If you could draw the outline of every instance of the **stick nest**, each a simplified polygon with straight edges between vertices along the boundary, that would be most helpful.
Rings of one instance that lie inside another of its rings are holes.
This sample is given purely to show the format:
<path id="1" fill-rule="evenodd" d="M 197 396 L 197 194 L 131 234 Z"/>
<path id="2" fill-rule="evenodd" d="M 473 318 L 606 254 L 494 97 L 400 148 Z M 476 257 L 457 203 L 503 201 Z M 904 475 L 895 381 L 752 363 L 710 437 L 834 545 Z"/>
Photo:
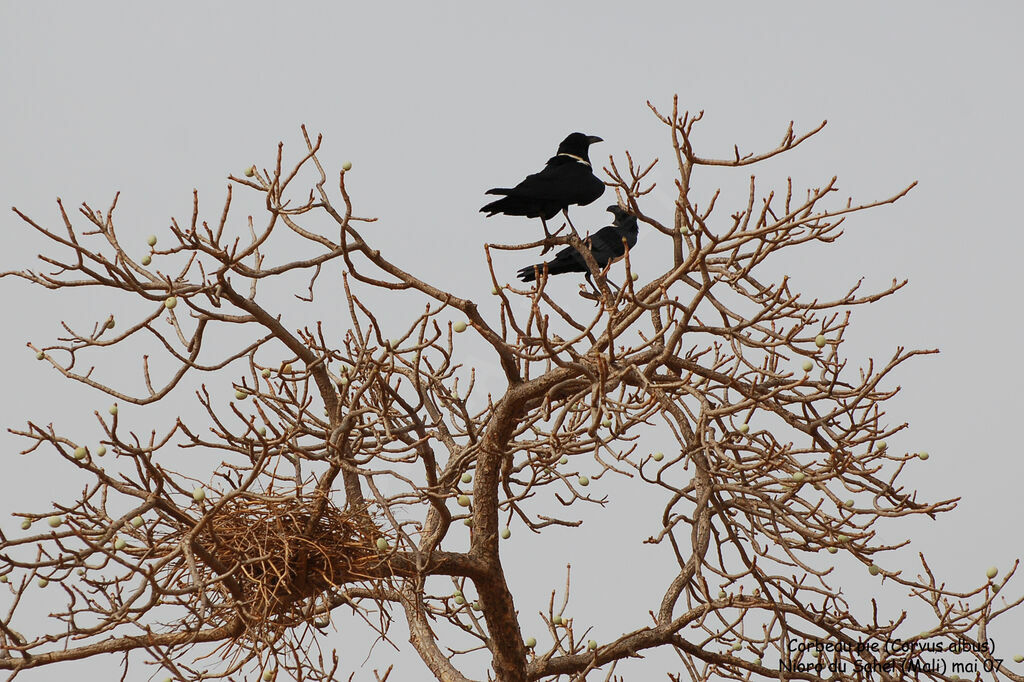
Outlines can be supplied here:
<path id="1" fill-rule="evenodd" d="M 227 503 L 197 536 L 197 542 L 226 570 L 234 569 L 231 573 L 242 592 L 241 600 L 222 582 L 215 583 L 224 598 L 222 615 L 225 619 L 241 615 L 249 631 L 290 627 L 314 618 L 317 597 L 348 583 L 386 580 L 394 574 L 387 561 L 387 555 L 377 550 L 377 540 L 383 537 L 394 543 L 374 522 L 367 510 L 342 510 L 329 503 L 310 527 L 311 504 L 294 500 L 236 499 Z M 220 572 L 198 561 L 201 580 L 212 582 Z"/>

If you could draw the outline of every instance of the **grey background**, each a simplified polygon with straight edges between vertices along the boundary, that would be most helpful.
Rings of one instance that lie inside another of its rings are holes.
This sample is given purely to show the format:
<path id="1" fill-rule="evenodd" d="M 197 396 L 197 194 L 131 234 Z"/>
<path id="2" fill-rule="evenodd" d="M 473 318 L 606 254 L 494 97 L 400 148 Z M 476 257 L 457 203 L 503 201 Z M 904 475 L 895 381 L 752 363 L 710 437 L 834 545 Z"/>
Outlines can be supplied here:
<path id="1" fill-rule="evenodd" d="M 104 209 L 119 190 L 119 229 L 142 251 L 145 235 L 165 230 L 170 216 L 188 219 L 192 187 L 198 188 L 207 218 L 219 216 L 226 176 L 252 164 L 271 166 L 277 140 L 297 154 L 302 123 L 326 136 L 323 158 L 334 167 L 351 159 L 349 182 L 358 214 L 379 217 L 371 236 L 393 260 L 435 283 L 486 303 L 490 287 L 482 257 L 482 242 L 535 239 L 535 226 L 510 218 L 485 219 L 477 212 L 487 188 L 513 182 L 541 165 L 566 133 L 577 129 L 606 139 L 591 151 L 595 162 L 628 150 L 641 162 L 660 156 L 659 187 L 643 205 L 668 220 L 672 199 L 667 130 L 646 110 L 645 99 L 666 110 L 677 92 L 683 108 L 707 111 L 695 141 L 705 157 L 766 149 L 779 141 L 790 119 L 802 131 L 827 118 L 830 124 L 814 141 L 759 171 L 762 188 L 791 176 L 802 187 L 819 185 L 838 173 L 842 193 L 863 201 L 890 195 L 915 179 L 921 182 L 906 200 L 851 219 L 841 242 L 774 265 L 806 293 L 835 296 L 863 275 L 869 287 L 908 277 L 911 284 L 895 298 L 856 312 L 846 352 L 856 363 L 888 357 L 897 345 L 941 349 L 941 354 L 911 362 L 893 376 L 904 390 L 890 405 L 890 423 L 911 423 L 889 446 L 933 454 L 906 476 L 926 499 L 962 495 L 960 510 L 932 522 L 890 524 L 886 540 L 913 537 L 913 547 L 892 560 L 912 569 L 914 553 L 923 550 L 951 586 L 975 587 L 991 564 L 1005 572 L 1021 553 L 1019 518 L 1021 383 L 1021 165 L 1021 5 L 1017 3 L 652 3 L 565 2 L 487 3 L 5 3 L 0 4 L 0 89 L 3 93 L 0 205 L 16 206 L 49 225 L 57 225 L 56 195 L 72 210 L 83 200 Z M 583 529 L 534 537 L 518 531 L 504 548 L 526 633 L 546 642 L 538 615 L 571 560 L 576 581 L 570 612 L 604 641 L 647 623 L 669 555 L 638 542 L 656 530 L 657 512 L 644 508 L 639 488 L 605 480 L 613 505 L 586 515 Z M 98 320 L 110 312 L 110 302 L 80 293 L 64 299 L 9 279 L 0 282 L 4 304 L 3 426 L 20 426 L 29 418 L 93 430 L 92 412 L 110 400 L 66 383 L 32 357 L 24 342 L 46 343 L 60 333 L 58 319 Z M 47 455 L 20 458 L 20 441 L 3 433 L 0 454 L 0 513 L 41 507 L 81 486 Z M 28 266 L 44 244 L 10 213 L 2 219 L 0 271 Z M 372 680 L 368 669 L 395 656 L 380 643 L 366 665 L 357 628 L 352 622 L 324 639 L 343 650 L 343 674 Z M 992 626 L 998 656 L 1024 652 L 1024 621 L 1018 616 Z M 113 659 L 28 672 L 25 680 L 60 680 L 77 668 L 98 676 L 117 665 Z M 734 193 L 746 183 L 745 171 L 705 173 L 694 181 L 705 199 L 719 185 Z M 840 565 L 845 590 L 855 599 L 879 593 L 877 579 Z M 639 270 L 665 262 L 654 236 L 643 234 L 633 257 Z M 637 680 L 676 664 L 656 656 L 618 669 Z M 607 194 L 597 204 L 572 212 L 578 227 L 604 225 Z M 418 661 L 398 657 L 397 680 L 423 679 Z M 499 265 L 506 278 L 531 257 L 518 253 Z M 890 607 L 905 603 L 901 590 L 887 590 Z M 729 202 L 719 209 L 720 220 L 739 206 Z M 396 629 L 391 638 L 401 646 L 408 636 Z"/>

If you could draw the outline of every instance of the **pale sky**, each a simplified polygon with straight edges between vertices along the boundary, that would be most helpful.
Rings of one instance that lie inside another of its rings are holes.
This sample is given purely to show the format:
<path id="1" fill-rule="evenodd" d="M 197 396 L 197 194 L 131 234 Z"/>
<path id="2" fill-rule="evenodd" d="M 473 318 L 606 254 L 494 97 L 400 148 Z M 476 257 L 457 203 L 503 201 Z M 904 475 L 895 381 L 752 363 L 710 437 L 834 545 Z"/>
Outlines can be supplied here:
<path id="1" fill-rule="evenodd" d="M 668 131 L 647 111 L 646 100 L 667 109 L 675 92 L 686 109 L 706 111 L 695 140 L 699 155 L 719 156 L 774 147 L 792 119 L 798 133 L 829 120 L 819 137 L 762 171 L 762 184 L 793 179 L 806 187 L 838 175 L 841 193 L 865 201 L 891 195 L 916 179 L 921 184 L 899 203 L 854 217 L 836 246 L 778 265 L 806 292 L 835 295 L 863 276 L 875 288 L 906 277 L 911 284 L 895 297 L 856 313 L 846 353 L 859 363 L 889 357 L 897 345 L 942 350 L 903 366 L 893 377 L 904 390 L 890 405 L 890 423 L 911 423 L 889 446 L 933 454 L 909 476 L 925 499 L 962 496 L 960 509 L 933 522 L 892 524 L 891 538 L 910 537 L 952 585 L 974 588 L 991 564 L 1005 572 L 1024 552 L 1017 511 L 1024 456 L 1015 433 L 1021 417 L 1024 370 L 1015 358 L 1022 334 L 1022 221 L 1018 199 L 1022 182 L 1024 91 L 1020 86 L 1024 6 L 1015 2 L 779 2 L 270 3 L 1 3 L 0 8 L 0 84 L 3 94 L 0 201 L 56 226 L 55 196 L 72 210 L 84 200 L 104 210 L 118 190 L 120 229 L 138 240 L 166 229 L 170 217 L 188 218 L 194 186 L 210 218 L 218 217 L 227 176 L 253 164 L 271 166 L 278 141 L 297 154 L 302 123 L 325 136 L 323 159 L 334 167 L 351 160 L 349 183 L 358 214 L 381 218 L 369 233 L 396 263 L 445 288 L 485 301 L 490 290 L 481 244 L 536 239 L 536 226 L 517 219 L 478 214 L 488 187 L 507 185 L 540 168 L 566 133 L 577 130 L 605 138 L 590 151 L 596 166 L 628 150 L 639 160 L 670 159 Z M 522 620 L 541 639 L 540 611 L 552 589 L 561 589 L 566 563 L 581 577 L 571 610 L 606 639 L 643 625 L 653 601 L 620 589 L 635 564 L 668 560 L 638 544 L 658 523 L 635 513 L 637 488 L 609 485 L 612 506 L 588 516 L 582 530 L 529 537 L 520 532 L 503 550 Z M 60 334 L 59 319 L 99 319 L 111 304 L 88 296 L 61 297 L 6 278 L 0 281 L 6 323 L 0 339 L 9 369 L 0 397 L 5 430 L 31 419 L 84 429 L 109 399 L 63 382 L 25 347 L 25 342 L 48 343 Z M 19 459 L 20 442 L 4 432 L 0 454 L 0 525 L 17 528 L 9 512 L 47 505 L 56 490 L 76 491 L 45 458 Z M 2 220 L 0 271 L 34 266 L 42 242 L 10 212 Z M 40 682 L 113 670 L 114 660 L 30 670 L 19 679 Z M 373 679 L 369 669 L 392 656 L 384 644 L 364 666 L 364 650 L 344 650 L 340 678 Z M 998 656 L 1024 652 L 1024 617 L 993 626 Z M 646 211 L 671 219 L 671 168 L 664 164 Z M 698 194 L 747 182 L 745 170 L 708 173 L 696 181 Z M 572 214 L 577 226 L 590 229 L 606 224 L 607 195 Z M 650 231 L 634 249 L 635 268 L 655 267 L 665 255 Z M 860 571 L 845 586 L 850 594 L 873 595 L 878 581 Z M 424 679 L 415 656 L 401 659 L 397 680 Z M 651 660 L 619 667 L 629 680 L 660 671 Z M 499 266 L 507 280 L 531 258 L 517 253 Z M 617 543 L 613 558 L 598 548 L 610 538 Z M 335 630 L 324 645 L 349 646 Z M 395 630 L 391 639 L 404 646 L 408 634 Z M 130 679 L 146 679 L 140 665 Z"/>

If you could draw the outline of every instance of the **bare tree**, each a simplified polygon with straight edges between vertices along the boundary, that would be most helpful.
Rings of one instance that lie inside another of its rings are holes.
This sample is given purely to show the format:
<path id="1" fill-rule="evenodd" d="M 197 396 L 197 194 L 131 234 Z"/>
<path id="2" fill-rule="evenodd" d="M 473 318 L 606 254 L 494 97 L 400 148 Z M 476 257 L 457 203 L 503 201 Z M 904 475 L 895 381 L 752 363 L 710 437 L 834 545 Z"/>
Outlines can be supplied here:
<path id="1" fill-rule="evenodd" d="M 842 352 L 851 309 L 893 295 L 904 283 L 825 301 L 763 277 L 761 263 L 783 250 L 838 239 L 846 216 L 898 200 L 912 188 L 869 204 L 838 200 L 835 178 L 814 189 L 762 193 L 751 178 L 746 203 L 723 218 L 715 194 L 700 204 L 691 191 L 692 174 L 712 165 L 738 170 L 791 151 L 826 125 L 797 136 L 791 124 L 777 147 L 764 153 L 705 159 L 692 146 L 700 114 L 680 113 L 674 101 L 670 115 L 651 108 L 670 136 L 677 194 L 671 217 L 645 211 L 653 163 L 637 165 L 628 153 L 607 165 L 608 183 L 653 239 L 671 246 L 672 266 L 647 282 L 634 276 L 627 253 L 622 289 L 614 291 L 571 226 L 552 242 L 583 249 L 601 294 L 595 302 L 555 300 L 542 279 L 528 289 L 500 284 L 491 268 L 494 296 L 483 302 L 461 298 L 418 278 L 364 237 L 341 169 L 336 186 L 319 159 L 322 139 L 305 135 L 306 149 L 291 166 L 280 146 L 273 167 L 232 178 L 219 220 L 201 221 L 197 196 L 188 222 L 172 221 L 173 243 L 138 258 L 122 247 L 114 221 L 115 200 L 106 212 L 83 205 L 76 219 L 59 204 L 62 225 L 54 229 L 14 210 L 53 246 L 42 271 L 7 272 L 52 290 L 88 287 L 134 300 L 139 314 L 99 320 L 88 331 L 71 328 L 52 345 L 30 346 L 44 365 L 111 398 L 113 407 L 95 415 L 105 437 L 87 445 L 50 424 L 32 422 L 14 431 L 26 440 L 26 451 L 76 469 L 91 482 L 74 503 L 18 512 L 28 533 L 0 536 L 0 575 L 7 589 L 0 624 L 0 667 L 12 672 L 115 652 L 165 668 L 173 679 L 239 678 L 258 669 L 266 679 L 334 680 L 338 654 L 321 651 L 317 635 L 337 609 L 354 614 L 385 639 L 408 639 L 437 680 L 466 681 L 465 656 L 487 654 L 496 680 L 614 678 L 617 663 L 658 646 L 679 654 L 680 666 L 669 679 L 863 679 L 869 667 L 879 679 L 945 679 L 946 671 L 921 670 L 925 647 L 890 647 L 892 641 L 957 643 L 992 676 L 1017 680 L 985 646 L 989 622 L 1021 602 L 996 596 L 1013 572 L 962 594 L 947 587 L 922 558 L 919 575 L 885 568 L 876 528 L 890 518 L 951 512 L 956 500 L 920 501 L 900 476 L 917 455 L 888 448 L 883 440 L 905 428 L 886 419 L 887 378 L 901 363 L 927 351 L 899 349 L 886 361 L 850 368 Z M 620 624 L 622 635 L 605 642 L 588 641 L 553 599 L 546 616 L 551 644 L 524 638 L 499 551 L 509 523 L 540 533 L 555 525 L 572 526 L 576 505 L 604 504 L 573 471 L 584 460 L 597 463 L 601 477 L 631 476 L 667 497 L 654 543 L 670 543 L 678 567 L 646 623 Z M 907 588 L 907 606 L 934 614 L 927 633 L 903 634 L 901 620 L 848 604 L 822 553 L 840 553 L 872 574 Z M 349 329 L 340 342 L 319 323 L 293 329 L 265 291 L 304 275 L 298 303 L 319 319 L 314 295 L 325 280 L 343 291 Z M 192 390 L 202 410 L 148 436 L 124 424 L 116 406 L 162 404 Z M 367 298 L 412 291 L 425 302 L 398 338 L 388 338 Z M 457 333 L 469 330 L 483 341 L 507 386 L 482 388 L 460 357 Z M 47 583 L 67 597 L 45 632 L 22 634 L 21 615 Z M 266 212 L 239 228 L 230 211 L 235 188 L 257 193 Z M 180 449 L 196 449 L 221 462 L 199 478 L 174 463 Z M 121 365 L 142 347 L 140 376 L 128 379 Z M 472 527 L 468 552 L 450 549 L 464 524 Z M 274 259 L 298 244 L 306 255 L 290 262 Z M 486 245 L 486 255 L 535 245 Z M 651 453 L 653 433 L 676 444 Z M 393 635 L 395 613 L 402 613 L 409 632 Z"/>

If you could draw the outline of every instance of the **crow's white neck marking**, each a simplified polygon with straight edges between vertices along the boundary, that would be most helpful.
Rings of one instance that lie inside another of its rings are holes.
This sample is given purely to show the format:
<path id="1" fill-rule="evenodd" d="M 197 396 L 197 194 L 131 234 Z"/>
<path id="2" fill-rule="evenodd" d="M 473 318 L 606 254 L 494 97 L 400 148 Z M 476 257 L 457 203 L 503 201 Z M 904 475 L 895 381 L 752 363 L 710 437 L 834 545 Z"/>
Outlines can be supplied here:
<path id="1" fill-rule="evenodd" d="M 589 167 L 592 165 L 585 159 L 579 156 L 568 153 L 562 152 L 557 154 L 557 156 L 562 156 L 570 158 Z"/>

